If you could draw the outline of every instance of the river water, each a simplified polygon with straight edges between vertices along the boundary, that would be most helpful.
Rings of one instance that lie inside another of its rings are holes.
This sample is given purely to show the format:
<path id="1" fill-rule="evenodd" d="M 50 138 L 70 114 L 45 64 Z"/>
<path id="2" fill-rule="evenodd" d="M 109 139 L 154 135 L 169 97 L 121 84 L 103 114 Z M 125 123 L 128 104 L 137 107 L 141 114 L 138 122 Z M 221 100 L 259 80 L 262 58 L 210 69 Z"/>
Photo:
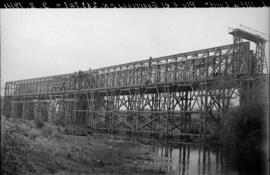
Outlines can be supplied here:
<path id="1" fill-rule="evenodd" d="M 251 175 L 264 174 L 262 173 L 254 172 L 252 173 L 245 171 L 245 167 L 241 169 L 236 161 L 232 166 L 232 162 L 228 161 L 228 155 L 222 152 L 220 148 L 211 147 L 201 143 L 178 142 L 174 141 L 164 140 L 156 140 L 137 138 L 127 139 L 133 142 L 138 142 L 148 146 L 152 153 L 154 161 L 147 163 L 146 166 L 166 172 L 166 175 Z M 240 159 L 242 163 L 246 161 Z"/>
<path id="2" fill-rule="evenodd" d="M 233 174 L 233 171 L 228 172 L 225 165 L 226 165 L 225 160 L 223 156 L 220 151 L 212 148 L 201 145 L 198 145 L 190 143 L 184 143 L 162 142 L 154 142 L 151 146 L 154 152 L 154 165 L 156 168 L 160 168 L 164 171 L 169 175 L 221 175 L 227 173 Z"/>

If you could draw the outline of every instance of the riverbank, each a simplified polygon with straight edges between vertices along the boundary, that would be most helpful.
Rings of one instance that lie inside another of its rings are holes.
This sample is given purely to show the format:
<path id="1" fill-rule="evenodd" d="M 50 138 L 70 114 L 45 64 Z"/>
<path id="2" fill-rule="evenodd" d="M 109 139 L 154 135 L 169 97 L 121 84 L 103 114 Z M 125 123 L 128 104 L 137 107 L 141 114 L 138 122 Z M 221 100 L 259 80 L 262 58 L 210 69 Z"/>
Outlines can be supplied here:
<path id="1" fill-rule="evenodd" d="M 151 174 L 199 174 L 204 171 L 207 174 L 227 175 L 235 173 L 253 175 L 266 174 L 265 165 L 265 152 L 260 148 L 265 140 L 265 128 L 264 113 L 258 104 L 250 106 L 244 106 L 232 112 L 217 124 L 218 131 L 214 137 L 205 139 L 183 138 L 176 140 L 170 140 L 144 139 L 141 137 L 132 137 L 93 133 L 82 127 L 54 125 L 39 120 L 31 121 L 10 118 L 8 119 L 2 118 L 1 122 L 2 128 L 1 157 L 2 161 L 1 168 L 1 174 L 61 174 L 74 175 L 99 174 L 103 175 L 112 174 Z"/>
<path id="2" fill-rule="evenodd" d="M 150 147 L 142 144 L 136 143 L 116 141 L 107 136 L 96 134 L 86 133 L 86 136 L 71 135 L 66 128 L 59 126 L 52 125 L 48 123 L 43 123 L 43 126 L 37 125 L 34 121 L 30 121 L 14 119 L 7 119 L 2 117 L 1 124 L 1 138 L 1 174 L 47 174 L 84 175 L 88 174 L 95 175 L 120 174 L 139 175 L 148 174 L 153 175 L 165 173 L 160 170 L 151 168 L 152 154 Z"/>

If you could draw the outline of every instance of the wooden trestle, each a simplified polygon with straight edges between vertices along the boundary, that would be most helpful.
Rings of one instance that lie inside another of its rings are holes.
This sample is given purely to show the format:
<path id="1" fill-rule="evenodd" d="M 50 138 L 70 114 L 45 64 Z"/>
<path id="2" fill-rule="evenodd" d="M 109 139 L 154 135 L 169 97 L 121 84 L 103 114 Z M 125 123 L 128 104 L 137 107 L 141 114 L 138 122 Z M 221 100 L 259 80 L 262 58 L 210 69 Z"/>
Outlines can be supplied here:
<path id="1" fill-rule="evenodd" d="M 37 117 L 50 122 L 61 120 L 62 122 L 74 124 L 86 124 L 93 129 L 113 132 L 150 133 L 166 136 L 171 135 L 200 135 L 212 134 L 216 128 L 215 123 L 229 111 L 231 107 L 253 100 L 251 88 L 268 79 L 268 74 L 264 74 L 261 68 L 261 64 L 257 64 L 257 57 L 250 48 L 250 42 L 238 42 L 231 45 L 224 46 L 150 59 L 124 64 L 86 71 L 80 71 L 75 73 L 7 82 L 5 92 L 5 105 L 6 115 L 10 115 L 18 118 L 33 119 Z"/>

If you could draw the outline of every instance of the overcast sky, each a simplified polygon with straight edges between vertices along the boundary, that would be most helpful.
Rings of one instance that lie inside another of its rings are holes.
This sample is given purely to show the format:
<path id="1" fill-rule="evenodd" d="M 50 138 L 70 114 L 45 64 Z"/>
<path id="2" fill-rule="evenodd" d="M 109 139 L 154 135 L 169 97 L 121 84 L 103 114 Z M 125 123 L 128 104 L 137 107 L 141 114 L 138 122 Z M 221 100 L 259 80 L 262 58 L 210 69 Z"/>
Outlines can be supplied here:
<path id="1" fill-rule="evenodd" d="M 240 24 L 253 28 L 269 35 L 269 8 L 244 8 L 238 9 L 234 8 L 214 9 L 206 8 L 208 9 L 48 9 L 23 9 L 18 10 L 12 9 L 1 9 L 1 89 L 6 81 L 10 81 L 29 78 L 75 72 L 79 70 L 84 70 L 97 68 L 140 60 L 147 59 L 151 56 L 156 57 L 219 46 L 228 44 L 232 44 L 232 36 L 228 34 L 228 27 L 239 27 Z M 269 47 L 269 41 L 266 46 Z"/>

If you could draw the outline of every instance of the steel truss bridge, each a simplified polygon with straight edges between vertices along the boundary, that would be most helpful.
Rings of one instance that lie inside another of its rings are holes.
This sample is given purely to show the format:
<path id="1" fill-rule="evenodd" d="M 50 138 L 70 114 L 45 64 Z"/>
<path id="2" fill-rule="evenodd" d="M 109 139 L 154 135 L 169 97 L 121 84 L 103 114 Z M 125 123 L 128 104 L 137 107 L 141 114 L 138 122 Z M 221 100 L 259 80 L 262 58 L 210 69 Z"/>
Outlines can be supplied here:
<path id="1" fill-rule="evenodd" d="M 233 35 L 233 44 L 157 58 L 151 58 L 146 60 L 91 70 L 67 74 L 7 82 L 5 90 L 5 107 L 6 115 L 26 119 L 33 119 L 37 118 L 51 122 L 62 122 L 70 124 L 84 124 L 95 130 L 103 130 L 110 133 L 114 132 L 149 133 L 163 135 L 194 135 L 198 136 L 212 134 L 215 129 L 215 122 L 222 118 L 234 106 L 250 102 L 254 99 L 254 88 L 266 83 L 269 78 L 265 55 L 265 44 L 266 40 L 259 36 L 240 29 L 232 29 L 229 33 Z M 255 43 L 256 48 L 252 50 L 249 43 Z"/>

